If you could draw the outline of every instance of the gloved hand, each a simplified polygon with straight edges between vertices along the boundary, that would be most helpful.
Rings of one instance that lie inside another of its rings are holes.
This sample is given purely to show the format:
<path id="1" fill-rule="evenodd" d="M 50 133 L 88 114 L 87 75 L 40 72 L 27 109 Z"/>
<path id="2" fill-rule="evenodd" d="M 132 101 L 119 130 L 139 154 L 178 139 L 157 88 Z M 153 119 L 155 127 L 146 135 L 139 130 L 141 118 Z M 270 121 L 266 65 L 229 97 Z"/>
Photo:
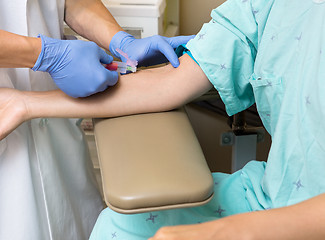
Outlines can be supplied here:
<path id="1" fill-rule="evenodd" d="M 73 97 L 86 97 L 98 92 L 104 91 L 109 86 L 115 85 L 118 79 L 118 72 L 108 70 L 101 64 L 108 64 L 112 62 L 113 58 L 93 42 L 88 42 L 80 40 L 59 40 L 40 35 L 42 42 L 42 50 L 32 70 L 39 71 L 48 72 L 58 87 L 67 94 Z"/>
<path id="2" fill-rule="evenodd" d="M 119 58 L 124 62 L 127 60 L 117 52 L 116 49 L 119 49 L 126 53 L 130 59 L 138 61 L 139 66 L 148 66 L 163 63 L 168 61 L 171 62 L 172 66 L 177 67 L 179 66 L 179 61 L 177 56 L 174 51 L 178 46 L 186 43 L 195 36 L 181 36 L 169 38 L 158 35 L 141 39 L 136 39 L 131 35 L 125 32 L 121 31 L 114 35 L 110 43 L 109 49 L 113 55 Z"/>

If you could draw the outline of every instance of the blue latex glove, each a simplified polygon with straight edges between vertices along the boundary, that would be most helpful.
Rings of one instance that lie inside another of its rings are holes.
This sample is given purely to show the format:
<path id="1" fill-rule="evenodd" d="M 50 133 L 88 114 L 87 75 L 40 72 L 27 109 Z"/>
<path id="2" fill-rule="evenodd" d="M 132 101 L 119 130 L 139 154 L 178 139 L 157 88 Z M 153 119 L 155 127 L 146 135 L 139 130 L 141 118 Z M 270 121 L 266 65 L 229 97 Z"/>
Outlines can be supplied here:
<path id="1" fill-rule="evenodd" d="M 114 35 L 110 43 L 109 49 L 113 55 L 119 58 L 124 62 L 127 60 L 117 52 L 116 49 L 119 49 L 126 53 L 130 59 L 138 61 L 139 66 L 149 66 L 167 62 L 168 61 L 175 67 L 179 67 L 179 61 L 177 56 L 174 51 L 180 44 L 185 44 L 191 39 L 195 36 L 181 36 L 169 38 L 158 35 L 141 39 L 136 39 L 131 35 L 125 32 L 121 31 Z"/>
<path id="2" fill-rule="evenodd" d="M 39 71 L 48 72 L 58 87 L 67 94 L 73 97 L 86 97 L 98 92 L 104 91 L 109 86 L 115 85 L 118 79 L 118 73 L 116 72 L 107 70 L 102 64 L 108 64 L 112 62 L 113 58 L 93 42 L 88 42 L 80 40 L 59 40 L 40 35 L 42 42 L 42 50 L 32 70 Z"/>

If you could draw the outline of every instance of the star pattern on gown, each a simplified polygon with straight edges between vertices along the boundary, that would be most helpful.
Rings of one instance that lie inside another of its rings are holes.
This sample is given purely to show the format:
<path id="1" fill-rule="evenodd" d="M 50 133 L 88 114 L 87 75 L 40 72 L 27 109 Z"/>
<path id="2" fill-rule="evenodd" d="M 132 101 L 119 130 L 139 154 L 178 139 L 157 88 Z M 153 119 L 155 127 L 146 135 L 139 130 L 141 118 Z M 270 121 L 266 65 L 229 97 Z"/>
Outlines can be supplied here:
<path id="1" fill-rule="evenodd" d="M 293 183 L 296 187 L 296 190 L 298 190 L 303 187 L 304 187 L 302 184 L 300 178 L 298 181 Z"/>
<path id="2" fill-rule="evenodd" d="M 222 215 L 222 213 L 226 211 L 226 210 L 223 209 L 219 206 L 217 210 L 215 211 L 213 211 L 219 215 L 220 218 Z"/>
<path id="3" fill-rule="evenodd" d="M 159 217 L 157 216 L 159 215 L 154 215 L 151 213 L 150 212 L 150 217 L 145 220 L 148 221 L 152 221 L 152 223 L 155 223 L 155 218 Z"/>
<path id="4" fill-rule="evenodd" d="M 260 11 L 258 10 L 254 9 L 252 10 L 253 14 L 254 15 L 255 15 Z"/>
<path id="5" fill-rule="evenodd" d="M 198 36 L 198 40 L 203 40 L 206 34 L 204 32 L 203 34 L 199 34 Z"/>
<path id="6" fill-rule="evenodd" d="M 272 82 L 271 81 L 267 81 L 267 86 L 272 86 Z"/>
<path id="7" fill-rule="evenodd" d="M 117 237 L 117 235 L 115 231 L 113 234 L 112 232 L 112 238 L 111 236 L 112 239 Z"/>
<path id="8" fill-rule="evenodd" d="M 302 33 L 300 33 L 300 35 L 295 37 L 295 38 L 297 41 L 301 41 L 302 37 Z"/>

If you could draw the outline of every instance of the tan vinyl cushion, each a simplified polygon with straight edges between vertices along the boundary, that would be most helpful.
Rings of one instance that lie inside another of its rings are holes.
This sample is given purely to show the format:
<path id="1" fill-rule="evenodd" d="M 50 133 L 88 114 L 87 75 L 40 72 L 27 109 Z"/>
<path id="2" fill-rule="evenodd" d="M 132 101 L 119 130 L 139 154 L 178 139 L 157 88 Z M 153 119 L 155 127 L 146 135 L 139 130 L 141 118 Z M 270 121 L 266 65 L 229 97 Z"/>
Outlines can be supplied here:
<path id="1" fill-rule="evenodd" d="M 195 206 L 201 205 L 209 201 L 213 194 L 213 179 L 198 141 L 184 110 L 174 110 L 176 111 L 135 115 L 115 118 L 94 120 L 94 128 L 102 177 L 104 195 L 106 203 L 111 209 L 121 213 L 136 213 L 166 209 Z"/>

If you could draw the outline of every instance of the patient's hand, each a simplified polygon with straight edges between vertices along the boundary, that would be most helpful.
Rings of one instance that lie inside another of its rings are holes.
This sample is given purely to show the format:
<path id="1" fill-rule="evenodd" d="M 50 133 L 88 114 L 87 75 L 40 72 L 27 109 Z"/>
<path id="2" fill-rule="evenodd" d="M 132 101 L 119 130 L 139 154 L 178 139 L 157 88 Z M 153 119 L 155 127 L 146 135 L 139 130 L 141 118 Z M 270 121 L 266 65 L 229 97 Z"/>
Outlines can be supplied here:
<path id="1" fill-rule="evenodd" d="M 245 238 L 233 229 L 231 229 L 229 224 L 225 224 L 222 220 L 218 220 L 199 224 L 189 225 L 173 226 L 161 228 L 154 237 L 153 237 L 148 240 L 199 240 L 197 239 L 204 240 L 229 240 L 246 239 L 250 238 Z"/>
<path id="2" fill-rule="evenodd" d="M 0 141 L 4 138 L 15 129 L 23 122 L 28 119 L 28 109 L 25 103 L 24 98 L 24 94 L 18 90 L 7 88 L 0 88 Z"/>
<path id="3" fill-rule="evenodd" d="M 251 218 L 250 214 L 239 214 L 235 215 L 208 222 L 191 225 L 185 225 L 164 227 L 159 230 L 153 237 L 147 240 L 235 240 L 242 239 L 242 240 L 263 239 L 261 238 L 255 238 L 253 231 L 250 230 L 253 229 L 255 223 L 252 224 Z M 262 238 L 264 239 L 268 239 L 270 238 Z"/>
<path id="4" fill-rule="evenodd" d="M 147 240 L 199 240 L 197 239 L 204 240 L 211 240 L 220 239 L 215 237 L 215 233 L 213 228 L 211 228 L 210 223 L 201 223 L 203 224 L 189 225 L 173 226 L 161 228 L 155 235 L 155 236 Z"/>

